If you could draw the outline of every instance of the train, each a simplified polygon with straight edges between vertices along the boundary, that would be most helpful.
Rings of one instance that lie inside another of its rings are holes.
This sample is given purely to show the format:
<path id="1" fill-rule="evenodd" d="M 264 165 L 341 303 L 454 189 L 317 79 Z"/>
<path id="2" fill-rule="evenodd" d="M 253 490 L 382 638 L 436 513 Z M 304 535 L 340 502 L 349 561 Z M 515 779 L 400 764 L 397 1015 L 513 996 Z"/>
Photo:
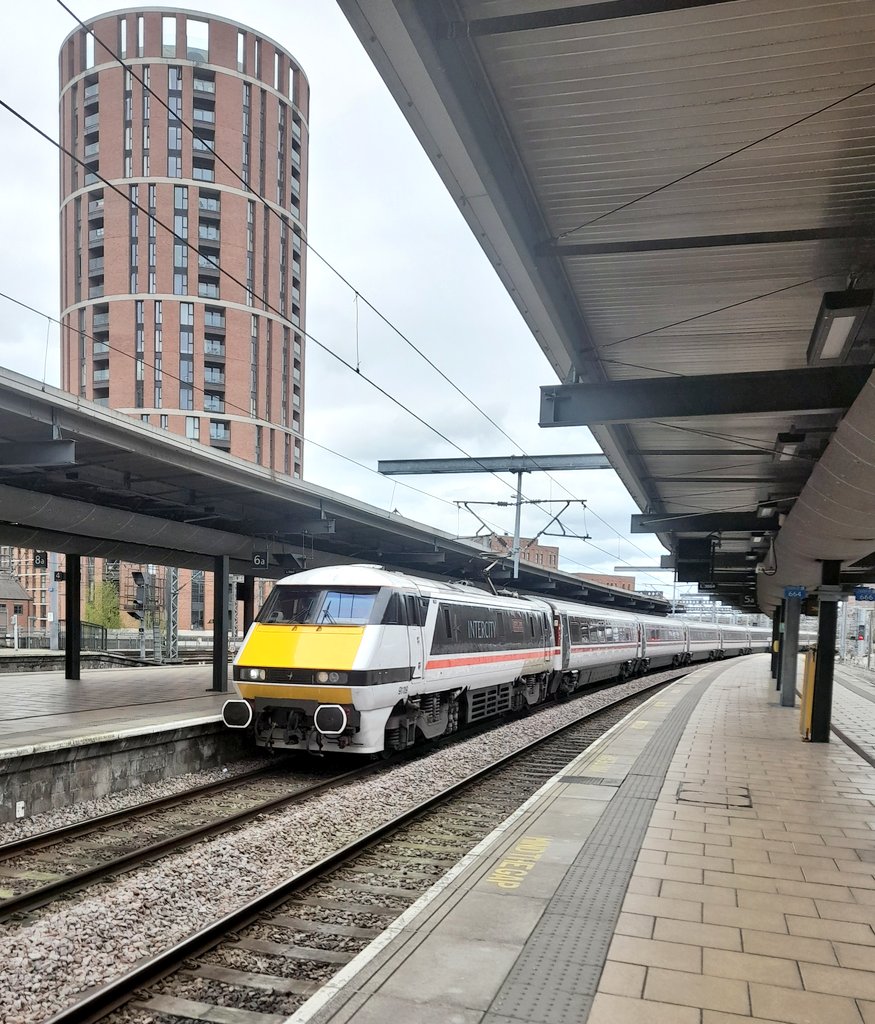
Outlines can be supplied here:
<path id="1" fill-rule="evenodd" d="M 766 628 L 716 625 L 634 613 L 548 597 L 488 592 L 470 584 L 424 579 L 372 565 L 336 565 L 304 571 L 278 581 L 247 632 L 233 663 L 233 683 L 238 696 L 225 702 L 222 719 L 229 728 L 253 729 L 257 746 L 273 749 L 382 755 L 457 731 L 462 725 L 565 698 L 578 689 L 610 678 L 625 680 L 650 670 L 770 650 L 771 632 Z"/>

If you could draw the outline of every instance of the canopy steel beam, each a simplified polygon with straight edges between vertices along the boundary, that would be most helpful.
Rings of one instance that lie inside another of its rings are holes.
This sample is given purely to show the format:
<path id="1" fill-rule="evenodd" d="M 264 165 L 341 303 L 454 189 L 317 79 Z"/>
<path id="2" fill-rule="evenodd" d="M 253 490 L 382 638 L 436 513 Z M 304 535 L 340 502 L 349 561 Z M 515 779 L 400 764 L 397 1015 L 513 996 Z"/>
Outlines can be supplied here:
<path id="1" fill-rule="evenodd" d="M 584 454 L 434 459 L 384 460 L 378 461 L 378 472 L 385 475 L 446 474 L 455 473 L 510 472 L 514 473 L 556 470 L 585 470 L 610 469 L 611 465 L 606 456 L 600 453 Z"/>
<path id="2" fill-rule="evenodd" d="M 455 21 L 448 23 L 443 34 L 448 39 L 464 37 L 492 35 L 584 24 L 601 21 L 671 12 L 726 3 L 733 0 L 605 0 L 599 3 L 574 5 L 569 7 L 478 19 L 469 22 Z"/>
<path id="3" fill-rule="evenodd" d="M 777 530 L 779 527 L 778 516 L 761 517 L 755 512 L 725 512 L 719 513 L 684 514 L 635 514 L 631 516 L 631 534 L 660 533 L 718 533 L 729 532 L 758 533 Z"/>
<path id="4" fill-rule="evenodd" d="M 540 426 L 547 427 L 618 423 L 657 418 L 678 418 L 776 412 L 803 412 L 813 410 L 845 410 L 853 404 L 869 375 L 870 367 L 855 365 L 788 370 L 641 379 L 595 384 L 548 385 L 541 388 Z"/>
<path id="5" fill-rule="evenodd" d="M 75 464 L 75 442 L 71 440 L 47 440 L 36 442 L 24 442 L 0 443 L 0 467 L 6 468 L 29 467 L 69 466 Z"/>
<path id="6" fill-rule="evenodd" d="M 875 233 L 871 225 L 861 223 L 804 229 L 719 234 L 715 235 L 690 236 L 583 243 L 548 243 L 548 247 L 560 257 L 639 253 L 753 245 L 776 244 L 851 238 L 875 238 Z"/>

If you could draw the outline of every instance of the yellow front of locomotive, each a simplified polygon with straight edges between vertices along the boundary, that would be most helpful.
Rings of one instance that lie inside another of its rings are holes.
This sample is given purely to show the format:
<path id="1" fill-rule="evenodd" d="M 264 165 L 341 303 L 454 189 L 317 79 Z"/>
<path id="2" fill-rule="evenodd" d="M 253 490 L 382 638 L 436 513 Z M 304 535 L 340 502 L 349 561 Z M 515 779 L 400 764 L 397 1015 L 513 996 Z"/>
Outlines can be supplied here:
<path id="1" fill-rule="evenodd" d="M 250 628 L 233 663 L 233 681 L 240 699 L 226 701 L 223 713 L 225 724 L 233 728 L 253 727 L 257 745 L 276 749 L 370 753 L 383 751 L 386 723 L 402 691 L 406 694 L 412 672 L 405 626 L 384 624 L 386 606 L 392 595 L 384 570 L 346 566 L 310 570 L 278 582 Z"/>

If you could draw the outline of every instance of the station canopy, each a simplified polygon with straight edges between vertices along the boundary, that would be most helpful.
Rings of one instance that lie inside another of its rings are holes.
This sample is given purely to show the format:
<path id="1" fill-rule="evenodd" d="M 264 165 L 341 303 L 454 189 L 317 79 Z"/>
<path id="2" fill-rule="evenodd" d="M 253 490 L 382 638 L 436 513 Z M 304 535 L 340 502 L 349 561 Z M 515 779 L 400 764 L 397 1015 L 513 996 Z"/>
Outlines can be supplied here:
<path id="1" fill-rule="evenodd" d="M 841 561 L 846 584 L 871 576 L 875 543 L 875 438 L 851 423 L 844 440 L 837 428 L 855 404 L 866 401 L 875 333 L 872 305 L 875 205 L 875 4 L 863 0 L 608 0 L 586 3 L 527 0 L 442 0 L 424 5 L 394 0 L 337 0 L 525 319 L 556 374 L 540 391 L 541 425 L 589 427 L 642 511 L 631 530 L 659 533 L 681 581 L 698 582 L 741 607 L 773 608 L 783 585 L 818 583 L 821 559 Z"/>
<path id="2" fill-rule="evenodd" d="M 271 579 L 324 564 L 364 562 L 421 575 L 516 589 L 621 609 L 666 614 L 669 603 L 653 597 L 583 581 L 572 575 L 522 563 L 518 581 L 512 579 L 510 558 L 330 490 L 282 475 L 0 368 L 0 544 L 146 564 L 164 564 L 212 571 L 227 556 L 231 573 Z"/>

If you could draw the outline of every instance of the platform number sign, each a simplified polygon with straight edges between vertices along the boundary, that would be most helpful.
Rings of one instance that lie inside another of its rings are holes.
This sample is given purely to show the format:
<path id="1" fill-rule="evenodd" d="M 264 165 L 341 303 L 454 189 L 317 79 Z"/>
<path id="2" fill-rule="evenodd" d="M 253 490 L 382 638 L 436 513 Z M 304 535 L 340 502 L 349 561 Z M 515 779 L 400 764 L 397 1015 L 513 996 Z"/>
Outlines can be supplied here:
<path id="1" fill-rule="evenodd" d="M 35 569 L 46 569 L 48 566 L 48 556 L 46 551 L 34 551 L 33 556 L 33 564 Z"/>
<path id="2" fill-rule="evenodd" d="M 252 556 L 252 567 L 258 569 L 267 568 L 268 564 L 268 551 L 253 551 Z"/>
<path id="3" fill-rule="evenodd" d="M 854 597 L 857 602 L 871 602 L 875 601 L 875 587 L 858 586 L 854 588 Z"/>
<path id="4" fill-rule="evenodd" d="M 807 596 L 807 588 L 804 586 L 784 586 L 784 599 L 805 599 Z"/>

